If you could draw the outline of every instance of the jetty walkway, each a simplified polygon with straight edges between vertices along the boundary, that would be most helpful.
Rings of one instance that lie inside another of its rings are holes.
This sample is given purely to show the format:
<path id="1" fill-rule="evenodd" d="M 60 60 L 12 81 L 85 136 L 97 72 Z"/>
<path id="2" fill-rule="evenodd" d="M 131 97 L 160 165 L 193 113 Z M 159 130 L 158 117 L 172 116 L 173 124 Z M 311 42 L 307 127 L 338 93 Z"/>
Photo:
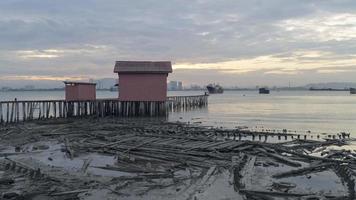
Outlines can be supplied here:
<path id="1" fill-rule="evenodd" d="M 78 117 L 91 116 L 104 117 L 108 116 L 127 117 L 154 117 L 167 116 L 169 112 L 175 112 L 203 108 L 208 105 L 208 95 L 197 95 L 193 96 L 168 96 L 166 101 L 122 101 L 119 99 L 102 99 L 79 101 L 53 100 L 38 100 L 20 101 L 16 100 L 12 101 L 0 101 L 0 124 L 2 125 L 10 123 L 16 123 L 24 121 L 45 119 Z"/>

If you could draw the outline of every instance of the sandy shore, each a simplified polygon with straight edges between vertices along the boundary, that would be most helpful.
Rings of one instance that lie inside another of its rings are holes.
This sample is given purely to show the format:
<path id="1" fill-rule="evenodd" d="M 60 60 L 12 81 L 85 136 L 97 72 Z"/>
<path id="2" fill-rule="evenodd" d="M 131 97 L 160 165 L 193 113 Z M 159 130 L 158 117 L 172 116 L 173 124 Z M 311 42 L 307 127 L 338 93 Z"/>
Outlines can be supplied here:
<path id="1" fill-rule="evenodd" d="M 252 134 L 241 130 L 224 130 L 180 123 L 169 123 L 159 119 L 83 119 L 38 121 L 0 128 L 0 192 L 3 199 L 138 199 L 238 199 L 274 200 L 285 199 L 317 200 L 322 199 L 355 199 L 355 176 L 356 162 L 352 139 L 325 140 L 321 138 L 317 140 L 294 140 L 268 142 L 258 133 L 262 140 L 248 141 Z"/>

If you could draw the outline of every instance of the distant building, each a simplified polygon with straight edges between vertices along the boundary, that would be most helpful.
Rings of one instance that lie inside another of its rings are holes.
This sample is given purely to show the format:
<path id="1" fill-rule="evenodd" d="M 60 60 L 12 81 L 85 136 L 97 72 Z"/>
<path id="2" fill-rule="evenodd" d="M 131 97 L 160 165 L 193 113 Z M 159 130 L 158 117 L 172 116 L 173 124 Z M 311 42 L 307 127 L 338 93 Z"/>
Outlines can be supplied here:
<path id="1" fill-rule="evenodd" d="M 175 81 L 170 81 L 168 84 L 168 90 L 176 90 L 177 88 L 177 82 Z"/>
<path id="2" fill-rule="evenodd" d="M 183 90 L 183 85 L 181 81 L 179 81 L 178 84 L 178 90 Z"/>
<path id="3" fill-rule="evenodd" d="M 35 88 L 35 86 L 31 85 L 28 85 L 24 86 L 24 89 L 27 90 L 34 90 Z"/>
<path id="4" fill-rule="evenodd" d="M 1 91 L 9 91 L 13 89 L 10 87 L 3 87 L 2 86 Z"/>
<path id="5" fill-rule="evenodd" d="M 170 81 L 168 84 L 168 90 L 175 91 L 184 89 L 183 88 L 183 86 L 181 81 Z"/>
<path id="6" fill-rule="evenodd" d="M 202 90 L 202 87 L 198 85 L 191 85 L 189 89 L 192 90 Z"/>
<path id="7" fill-rule="evenodd" d="M 66 81 L 64 82 L 65 86 L 65 98 L 67 101 L 86 100 L 95 100 L 96 98 L 96 83 L 76 82 L 72 82 Z"/>
<path id="8" fill-rule="evenodd" d="M 103 89 L 103 85 L 101 81 L 99 81 L 101 80 L 97 81 L 96 86 L 97 89 L 99 90 Z"/>
<path id="9" fill-rule="evenodd" d="M 172 67 L 171 62 L 167 61 L 151 62 L 153 61 L 117 61 L 115 65 L 114 72 L 118 73 L 119 79 L 119 99 L 123 101 L 165 101 L 167 97 L 167 78 L 168 74 L 172 72 Z"/>

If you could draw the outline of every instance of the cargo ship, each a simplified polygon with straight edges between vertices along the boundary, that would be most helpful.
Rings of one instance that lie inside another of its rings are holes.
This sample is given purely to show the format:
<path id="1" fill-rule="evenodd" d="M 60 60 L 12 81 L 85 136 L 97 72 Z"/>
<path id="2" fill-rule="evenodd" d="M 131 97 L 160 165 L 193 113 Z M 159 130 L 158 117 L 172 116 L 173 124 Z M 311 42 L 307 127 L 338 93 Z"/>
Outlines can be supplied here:
<path id="1" fill-rule="evenodd" d="M 350 88 L 350 94 L 356 94 L 356 88 Z"/>
<path id="2" fill-rule="evenodd" d="M 220 85 L 216 84 L 209 84 L 207 87 L 209 94 L 220 94 L 224 92 L 224 90 Z"/>
<path id="3" fill-rule="evenodd" d="M 312 87 L 308 89 L 311 91 L 348 91 L 352 89 L 350 88 L 351 89 L 346 88 L 342 89 L 332 88 L 314 88 Z"/>
<path id="4" fill-rule="evenodd" d="M 270 90 L 267 88 L 259 88 L 259 94 L 270 94 Z"/>

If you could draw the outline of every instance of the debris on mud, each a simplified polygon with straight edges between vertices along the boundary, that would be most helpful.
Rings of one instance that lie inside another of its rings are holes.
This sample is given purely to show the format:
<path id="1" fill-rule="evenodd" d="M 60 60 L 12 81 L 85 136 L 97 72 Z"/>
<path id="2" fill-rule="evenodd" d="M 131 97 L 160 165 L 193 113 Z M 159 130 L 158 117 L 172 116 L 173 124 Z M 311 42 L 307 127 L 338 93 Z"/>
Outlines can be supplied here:
<path id="1" fill-rule="evenodd" d="M 2 199 L 81 199 L 85 200 L 96 199 L 225 199 L 253 199 L 257 200 L 302 199 L 308 200 L 337 199 L 355 199 L 355 184 L 356 154 L 352 149 L 352 139 L 328 139 L 310 140 L 296 139 L 286 142 L 273 142 L 244 140 L 245 134 L 241 129 L 231 130 L 217 129 L 179 123 L 168 122 L 158 119 L 120 119 L 108 118 L 100 119 L 88 118 L 86 119 L 64 120 L 57 119 L 19 124 L 0 128 L 0 194 Z"/>

